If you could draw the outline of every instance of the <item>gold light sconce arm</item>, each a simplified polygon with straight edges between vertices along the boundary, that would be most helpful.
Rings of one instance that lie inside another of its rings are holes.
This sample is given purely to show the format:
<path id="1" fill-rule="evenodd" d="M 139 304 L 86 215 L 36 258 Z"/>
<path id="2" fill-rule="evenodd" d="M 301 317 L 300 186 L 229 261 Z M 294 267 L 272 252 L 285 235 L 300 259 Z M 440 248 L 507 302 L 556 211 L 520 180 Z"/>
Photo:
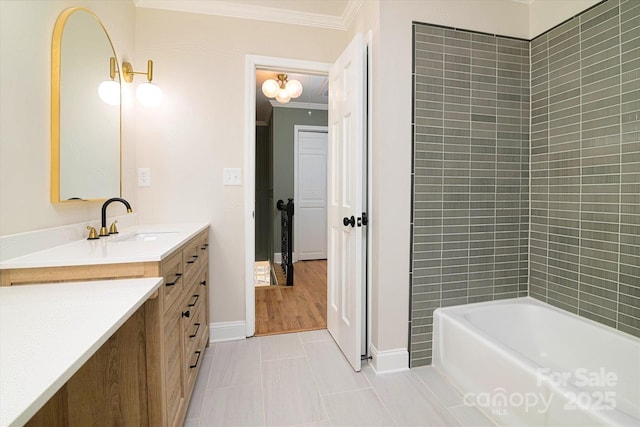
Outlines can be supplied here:
<path id="1" fill-rule="evenodd" d="M 134 76 L 136 74 L 146 75 L 147 81 L 151 82 L 153 78 L 153 61 L 148 59 L 147 64 L 147 72 L 138 72 L 134 71 L 132 65 L 128 62 L 123 62 L 122 71 L 124 80 L 129 83 L 133 82 Z"/>
<path id="2" fill-rule="evenodd" d="M 153 61 L 148 59 L 147 64 L 147 72 L 135 72 L 131 64 L 131 63 L 125 61 L 122 65 L 122 77 L 124 81 L 128 83 L 132 83 L 134 78 L 134 74 L 146 75 L 147 81 L 151 82 L 153 78 Z M 116 68 L 115 58 L 110 56 L 110 78 L 113 80 L 118 72 Z"/>

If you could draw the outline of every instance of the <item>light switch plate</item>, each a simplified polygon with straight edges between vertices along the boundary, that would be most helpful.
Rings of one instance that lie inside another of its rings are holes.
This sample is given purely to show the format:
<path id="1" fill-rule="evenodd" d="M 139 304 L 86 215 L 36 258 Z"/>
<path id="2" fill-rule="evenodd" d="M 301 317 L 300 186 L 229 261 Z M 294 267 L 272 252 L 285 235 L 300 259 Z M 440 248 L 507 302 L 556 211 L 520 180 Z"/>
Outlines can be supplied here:
<path id="1" fill-rule="evenodd" d="M 137 183 L 138 187 L 150 187 L 151 183 L 150 168 L 138 168 L 137 171 Z"/>
<path id="2" fill-rule="evenodd" d="M 241 185 L 241 168 L 223 168 L 223 185 Z"/>

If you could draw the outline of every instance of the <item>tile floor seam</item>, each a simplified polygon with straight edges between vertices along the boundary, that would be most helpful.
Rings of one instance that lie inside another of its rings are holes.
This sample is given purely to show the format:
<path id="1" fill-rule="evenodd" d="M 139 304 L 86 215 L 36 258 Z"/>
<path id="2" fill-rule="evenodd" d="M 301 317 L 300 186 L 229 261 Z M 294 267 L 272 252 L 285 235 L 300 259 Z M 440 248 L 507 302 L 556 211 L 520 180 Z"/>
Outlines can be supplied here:
<path id="1" fill-rule="evenodd" d="M 310 361 L 308 357 L 307 351 L 304 344 L 305 344 L 300 333 L 298 333 L 302 346 L 303 352 L 311 373 L 312 380 L 317 392 L 320 399 L 325 416 L 329 423 L 333 426 L 333 422 L 332 422 L 327 409 L 326 403 L 320 391 L 316 377 L 313 369 L 312 369 Z M 322 342 L 321 340 L 316 342 Z"/>
<path id="2" fill-rule="evenodd" d="M 418 378 L 423 385 L 436 397 L 438 403 L 448 410 L 450 408 L 444 400 L 440 397 L 438 392 L 433 388 L 417 374 L 418 373 L 413 372 Z M 453 390 L 459 393 L 459 390 L 443 378 L 444 381 L 449 385 L 450 385 Z M 442 375 L 435 368 L 434 369 L 438 375 Z M 458 406 L 460 405 L 453 405 L 455 406 L 451 406 L 451 407 Z"/>
<path id="3" fill-rule="evenodd" d="M 261 360 L 261 363 L 267 363 L 281 361 L 285 360 L 300 359 L 306 358 L 306 356 L 292 356 L 290 357 L 285 357 L 273 359 Z"/>
<path id="4" fill-rule="evenodd" d="M 401 426 L 389 409 L 380 395 L 377 391 L 375 387 L 369 380 L 365 374 L 365 378 L 370 385 L 371 385 L 371 389 L 392 421 L 393 421 L 395 426 L 397 427 L 401 427 Z"/>
<path id="5" fill-rule="evenodd" d="M 258 346 L 257 344 L 259 355 L 258 353 L 259 368 L 258 366 L 259 371 L 260 385 L 262 405 L 262 418 L 263 426 L 267 426 L 267 422 L 265 394 L 264 375 L 263 364 L 259 362 L 262 360 L 262 349 L 261 342 L 258 342 Z M 254 337 L 255 339 L 260 340 L 260 338 Z"/>
<path id="6" fill-rule="evenodd" d="M 343 390 L 335 392 L 320 394 L 321 397 L 327 396 L 327 397 L 348 393 L 373 389 L 373 387 L 369 386 L 371 387 L 364 387 L 351 389 L 347 390 Z"/>

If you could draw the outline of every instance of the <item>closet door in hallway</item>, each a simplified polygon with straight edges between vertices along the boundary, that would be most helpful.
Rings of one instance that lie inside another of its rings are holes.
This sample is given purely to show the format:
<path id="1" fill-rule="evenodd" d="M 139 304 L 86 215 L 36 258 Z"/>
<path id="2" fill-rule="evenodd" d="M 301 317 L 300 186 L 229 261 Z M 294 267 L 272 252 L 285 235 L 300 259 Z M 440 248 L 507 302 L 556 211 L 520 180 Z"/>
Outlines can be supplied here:
<path id="1" fill-rule="evenodd" d="M 327 297 L 327 264 L 325 260 L 295 262 L 295 286 L 267 286 L 255 288 L 255 298 L 256 316 L 255 335 L 266 335 L 322 329 L 326 329 Z M 277 264 L 274 268 L 281 268 Z"/>

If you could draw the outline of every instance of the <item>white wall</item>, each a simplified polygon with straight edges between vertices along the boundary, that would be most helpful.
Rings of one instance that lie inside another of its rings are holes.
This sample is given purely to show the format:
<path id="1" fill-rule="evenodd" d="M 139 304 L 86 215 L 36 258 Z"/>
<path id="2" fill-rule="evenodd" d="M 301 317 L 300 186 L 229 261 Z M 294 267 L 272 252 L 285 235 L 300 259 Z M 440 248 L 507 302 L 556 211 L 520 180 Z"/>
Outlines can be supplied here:
<path id="1" fill-rule="evenodd" d="M 529 24 L 529 39 L 532 39 L 559 24 L 598 3 L 603 0 L 536 0 L 530 5 Z"/>
<path id="2" fill-rule="evenodd" d="M 226 167 L 244 167 L 245 54 L 249 54 L 328 62 L 333 62 L 346 43 L 346 32 L 195 14 L 139 8 L 137 12 L 136 64 L 145 64 L 147 59 L 154 59 L 154 80 L 164 91 L 164 104 L 158 109 L 137 109 L 137 166 L 151 168 L 152 187 L 138 189 L 137 196 L 141 222 L 207 221 L 211 223 L 211 322 L 245 321 L 244 186 L 222 186 L 222 169 Z"/>
<path id="3" fill-rule="evenodd" d="M 80 0 L 8 1 L 2 0 L 0 6 L 0 234 L 5 235 L 92 220 L 100 217 L 100 204 L 87 202 L 52 205 L 50 201 L 50 145 L 51 49 L 53 27 L 58 16 L 64 9 L 74 6 L 82 6 L 90 9 L 101 19 L 110 36 L 119 58 L 131 56 L 134 50 L 135 20 L 135 9 L 132 2 L 113 0 Z M 124 179 L 123 184 L 123 196 L 131 201 L 135 209 L 136 205 L 133 196 L 132 168 L 135 163 L 135 153 L 133 149 L 133 118 L 130 99 L 122 105 L 125 111 L 122 133 Z M 115 205 L 110 215 L 125 212 Z"/>

